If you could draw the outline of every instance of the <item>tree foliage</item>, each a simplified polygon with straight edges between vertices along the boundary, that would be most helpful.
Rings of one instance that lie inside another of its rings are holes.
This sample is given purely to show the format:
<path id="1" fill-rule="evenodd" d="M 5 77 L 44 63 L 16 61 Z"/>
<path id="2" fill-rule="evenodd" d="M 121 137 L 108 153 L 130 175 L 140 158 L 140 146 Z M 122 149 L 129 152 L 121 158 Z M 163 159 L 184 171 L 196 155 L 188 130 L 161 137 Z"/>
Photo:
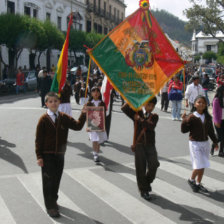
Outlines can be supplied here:
<path id="1" fill-rule="evenodd" d="M 185 10 L 185 13 L 189 21 L 186 26 L 187 29 L 192 31 L 194 29 L 198 30 L 202 30 L 205 34 L 209 34 L 213 36 L 213 37 L 217 37 L 216 36 L 217 31 L 220 31 L 224 33 L 224 19 L 223 21 L 224 1 L 222 0 L 208 0 L 204 1 L 200 0 L 188 0 L 193 4 L 191 8 Z M 224 41 L 222 40 L 220 39 L 220 41 Z"/>
<path id="2" fill-rule="evenodd" d="M 205 59 L 209 61 L 213 60 L 212 59 L 216 60 L 217 58 L 217 57 L 216 53 L 215 53 L 211 51 L 208 51 L 204 53 L 202 57 L 204 58 L 202 59 Z"/>
<path id="3" fill-rule="evenodd" d="M 224 65 L 224 43 L 222 43 L 220 42 L 218 46 L 219 47 L 217 57 L 218 55 L 217 59 L 217 62 L 223 65 Z"/>

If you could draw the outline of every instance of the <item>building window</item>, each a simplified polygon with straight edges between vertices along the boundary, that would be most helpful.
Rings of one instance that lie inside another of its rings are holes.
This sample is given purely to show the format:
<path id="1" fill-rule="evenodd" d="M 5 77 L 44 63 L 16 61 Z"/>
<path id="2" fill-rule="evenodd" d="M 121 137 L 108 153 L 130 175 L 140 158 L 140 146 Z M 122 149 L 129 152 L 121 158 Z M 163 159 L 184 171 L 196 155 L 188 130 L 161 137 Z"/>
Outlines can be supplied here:
<path id="1" fill-rule="evenodd" d="M 210 45 L 205 46 L 207 47 L 207 51 L 211 51 L 211 47 L 213 46 Z"/>
<path id="2" fill-rule="evenodd" d="M 102 34 L 102 26 L 100 25 L 98 25 L 98 33 Z"/>
<path id="3" fill-rule="evenodd" d="M 109 9 L 109 18 L 111 18 L 112 12 L 112 6 L 110 4 Z"/>
<path id="4" fill-rule="evenodd" d="M 108 28 L 104 27 L 104 34 L 106 35 L 108 32 Z"/>
<path id="5" fill-rule="evenodd" d="M 115 20 L 117 15 L 116 14 L 116 11 L 117 13 L 116 8 L 114 8 L 114 18 Z"/>
<path id="6" fill-rule="evenodd" d="M 97 32 L 97 25 L 98 27 L 97 23 L 94 23 L 94 31 Z"/>
<path id="7" fill-rule="evenodd" d="M 11 1 L 7 1 L 7 13 L 14 14 L 15 14 L 15 3 Z"/>
<path id="8" fill-rule="evenodd" d="M 104 2 L 104 17 L 106 14 L 106 2 Z"/>
<path id="9" fill-rule="evenodd" d="M 124 20 L 124 15 L 125 14 L 121 13 L 121 20 Z"/>
<path id="10" fill-rule="evenodd" d="M 93 5 L 94 8 L 94 12 L 96 9 L 96 0 L 94 0 L 94 7 Z"/>
<path id="11" fill-rule="evenodd" d="M 37 9 L 33 9 L 33 17 L 36 18 L 38 17 L 38 10 Z"/>
<path id="12" fill-rule="evenodd" d="M 90 32 L 91 32 L 91 21 L 87 21 L 87 30 L 85 31 Z"/>
<path id="13" fill-rule="evenodd" d="M 98 0 L 98 11 L 100 14 L 101 10 L 101 0 Z"/>
<path id="14" fill-rule="evenodd" d="M 30 7 L 24 6 L 24 14 L 28 16 L 31 16 L 31 11 Z"/>
<path id="15" fill-rule="evenodd" d="M 46 14 L 46 20 L 50 20 L 49 21 L 51 20 L 51 15 L 48 11 Z"/>
<path id="16" fill-rule="evenodd" d="M 57 21 L 58 29 L 62 30 L 61 29 L 62 21 L 62 18 L 59 16 L 57 17 Z"/>
<path id="17" fill-rule="evenodd" d="M 117 10 L 117 15 L 118 21 L 120 18 L 120 12 L 121 11 Z"/>

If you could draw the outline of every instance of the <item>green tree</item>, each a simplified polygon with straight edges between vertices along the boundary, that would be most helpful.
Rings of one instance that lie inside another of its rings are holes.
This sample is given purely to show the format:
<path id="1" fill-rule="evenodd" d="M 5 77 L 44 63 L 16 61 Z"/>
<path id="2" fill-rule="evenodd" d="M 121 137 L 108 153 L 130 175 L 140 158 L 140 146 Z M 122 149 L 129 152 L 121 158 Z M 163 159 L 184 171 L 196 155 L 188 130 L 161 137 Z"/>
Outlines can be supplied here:
<path id="1" fill-rule="evenodd" d="M 87 33 L 86 36 L 86 41 L 85 39 L 87 47 L 92 48 L 104 37 L 104 35 L 93 32 L 89 33 Z"/>
<path id="2" fill-rule="evenodd" d="M 50 67 L 50 54 L 52 49 L 56 49 L 61 50 L 64 42 L 65 38 L 64 34 L 53 24 L 48 20 L 46 20 L 43 24 L 44 29 L 46 33 L 47 39 L 47 46 L 45 49 L 45 45 L 42 49 L 39 49 L 40 51 L 38 58 L 38 64 L 41 54 L 46 50 L 47 50 L 47 58 L 48 56 L 47 64 L 48 70 Z"/>
<path id="3" fill-rule="evenodd" d="M 0 15 L 0 31 L 1 35 L 0 36 L 0 43 L 1 45 L 5 45 L 8 49 L 9 53 L 9 68 L 12 73 L 17 66 L 17 62 L 20 55 L 22 51 L 24 46 L 27 45 L 27 32 L 29 29 L 29 24 L 30 20 L 28 17 L 17 15 L 7 14 L 4 14 Z M 1 60 L 6 66 L 6 62 L 3 61 L 1 56 Z"/>
<path id="4" fill-rule="evenodd" d="M 197 62 L 199 62 L 201 58 L 201 56 L 199 55 L 195 55 L 194 57 L 194 61 Z"/>
<path id="5" fill-rule="evenodd" d="M 212 51 L 208 51 L 204 53 L 202 57 L 204 57 L 202 58 L 208 61 L 208 62 L 212 62 L 212 59 L 216 60 L 217 59 L 217 55 L 213 52 Z"/>
<path id="6" fill-rule="evenodd" d="M 223 65 L 224 65 L 224 43 L 220 42 L 218 46 L 218 52 L 217 57 L 218 55 L 217 59 L 217 62 Z"/>
<path id="7" fill-rule="evenodd" d="M 224 1 L 222 0 L 206 0 L 204 5 L 200 4 L 203 2 L 200 0 L 188 0 L 193 4 L 191 8 L 185 10 L 185 13 L 189 21 L 185 27 L 189 30 L 197 29 L 195 30 L 202 30 L 205 34 L 209 34 L 218 39 L 216 36 L 217 31 L 220 31 L 224 33 L 224 22 L 223 17 L 224 5 Z M 223 42 L 222 38 L 219 40 Z"/>
<path id="8" fill-rule="evenodd" d="M 85 53 L 86 50 L 84 46 L 82 46 L 86 44 L 86 34 L 85 32 L 72 29 L 71 29 L 70 33 L 69 46 L 70 51 L 73 51 L 77 63 L 78 59 L 76 56 L 76 52 L 81 52 Z"/>

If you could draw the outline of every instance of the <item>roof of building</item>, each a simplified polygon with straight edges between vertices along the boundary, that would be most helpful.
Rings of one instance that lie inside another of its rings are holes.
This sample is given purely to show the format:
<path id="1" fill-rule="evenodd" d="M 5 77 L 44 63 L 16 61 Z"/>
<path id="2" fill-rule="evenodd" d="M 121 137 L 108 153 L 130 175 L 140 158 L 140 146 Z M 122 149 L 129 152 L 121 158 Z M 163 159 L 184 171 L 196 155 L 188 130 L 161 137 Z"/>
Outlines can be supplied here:
<path id="1" fill-rule="evenodd" d="M 199 38 L 213 38 L 212 35 L 208 34 L 210 35 L 205 34 L 201 31 L 194 37 Z M 224 38 L 224 34 L 223 33 L 219 31 L 218 33 L 217 31 L 216 37 L 219 38 Z M 192 39 L 193 41 L 193 36 Z"/>

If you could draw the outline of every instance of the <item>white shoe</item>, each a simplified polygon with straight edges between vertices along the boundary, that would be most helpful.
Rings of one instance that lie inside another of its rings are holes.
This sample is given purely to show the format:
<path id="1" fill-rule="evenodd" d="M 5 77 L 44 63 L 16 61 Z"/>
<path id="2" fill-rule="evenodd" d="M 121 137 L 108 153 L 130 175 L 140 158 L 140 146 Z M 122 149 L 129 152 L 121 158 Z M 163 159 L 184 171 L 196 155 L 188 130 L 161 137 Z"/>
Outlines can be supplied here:
<path id="1" fill-rule="evenodd" d="M 176 121 L 177 119 L 176 118 L 172 118 L 172 121 Z"/>
<path id="2" fill-rule="evenodd" d="M 94 155 L 94 162 L 98 163 L 99 161 L 100 163 L 99 156 L 98 155 Z"/>

